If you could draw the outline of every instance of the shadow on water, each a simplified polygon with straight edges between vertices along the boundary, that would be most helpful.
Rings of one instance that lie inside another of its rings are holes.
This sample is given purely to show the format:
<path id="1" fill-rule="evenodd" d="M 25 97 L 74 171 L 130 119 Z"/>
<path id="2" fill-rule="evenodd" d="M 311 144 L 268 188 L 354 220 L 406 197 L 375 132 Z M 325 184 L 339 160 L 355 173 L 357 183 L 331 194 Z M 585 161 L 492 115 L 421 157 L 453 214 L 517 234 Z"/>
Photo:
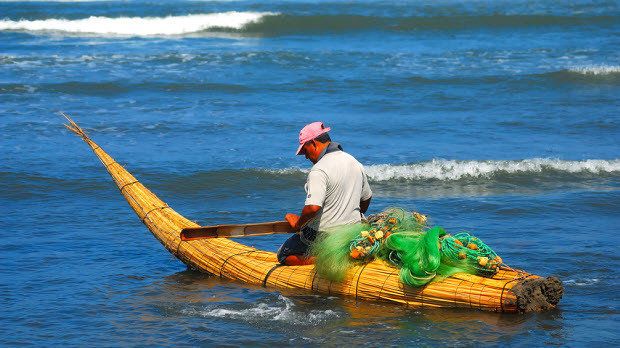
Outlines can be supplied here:
<path id="1" fill-rule="evenodd" d="M 173 274 L 144 285 L 127 300 L 133 308 L 140 308 L 135 325 L 141 326 L 155 322 L 166 322 L 175 327 L 192 327 L 191 338 L 202 343 L 226 343 L 216 338 L 225 331 L 232 330 L 236 333 L 231 341 L 229 332 L 227 343 L 256 343 L 263 334 L 267 340 L 285 336 L 290 344 L 348 342 L 352 344 L 431 344 L 438 343 L 460 345 L 469 345 L 477 343 L 519 342 L 529 330 L 540 330 L 546 332 L 546 344 L 566 344 L 563 312 L 559 310 L 544 313 L 522 314 L 504 314 L 465 309 L 425 309 L 405 308 L 394 304 L 356 301 L 346 298 L 314 294 L 302 291 L 274 290 L 218 278 L 190 270 Z"/>

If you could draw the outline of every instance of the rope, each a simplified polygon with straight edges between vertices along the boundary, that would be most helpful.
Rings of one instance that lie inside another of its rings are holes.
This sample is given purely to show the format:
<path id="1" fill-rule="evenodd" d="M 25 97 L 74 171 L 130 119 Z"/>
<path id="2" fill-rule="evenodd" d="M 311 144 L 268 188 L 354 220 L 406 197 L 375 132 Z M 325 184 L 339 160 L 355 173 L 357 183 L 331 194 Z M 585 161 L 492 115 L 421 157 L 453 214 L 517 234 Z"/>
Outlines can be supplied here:
<path id="1" fill-rule="evenodd" d="M 141 220 L 143 224 L 144 222 L 147 218 L 150 213 L 156 210 L 170 208 L 169 206 L 165 205 L 165 206 L 153 208 L 147 212 L 145 214 L 143 218 Z"/>
<path id="2" fill-rule="evenodd" d="M 140 181 L 136 180 L 135 181 L 128 183 L 125 184 L 120 187 L 120 190 L 122 194 L 123 189 L 128 186 L 134 184 L 138 183 Z"/>
<path id="3" fill-rule="evenodd" d="M 266 287 L 267 281 L 272 272 L 276 269 L 283 266 L 281 264 L 277 264 L 271 268 L 266 274 L 263 280 L 262 285 L 264 287 Z"/>
<path id="4" fill-rule="evenodd" d="M 365 264 L 361 267 L 358 277 L 356 281 L 355 299 L 357 302 L 358 296 L 359 283 L 362 273 L 368 264 L 369 263 Z"/>
<path id="5" fill-rule="evenodd" d="M 220 268 L 219 277 L 222 278 L 223 271 L 224 267 L 231 258 L 239 255 L 252 253 L 257 251 L 255 250 L 249 250 L 251 251 L 246 251 L 239 253 L 231 255 L 225 259 L 224 263 L 222 264 Z"/>

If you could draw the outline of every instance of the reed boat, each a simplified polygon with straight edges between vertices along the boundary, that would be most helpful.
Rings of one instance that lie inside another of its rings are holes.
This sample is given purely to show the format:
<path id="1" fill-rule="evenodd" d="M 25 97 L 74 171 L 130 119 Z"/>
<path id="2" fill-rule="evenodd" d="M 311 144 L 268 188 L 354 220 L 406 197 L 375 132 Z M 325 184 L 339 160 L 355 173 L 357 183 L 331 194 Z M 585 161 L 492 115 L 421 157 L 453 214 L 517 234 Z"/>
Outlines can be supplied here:
<path id="1" fill-rule="evenodd" d="M 178 213 L 148 189 L 90 138 L 75 122 L 65 115 L 69 123 L 64 126 L 82 138 L 100 160 L 139 219 L 169 252 L 192 269 L 219 277 L 270 288 L 302 290 L 331 295 L 339 295 L 361 300 L 385 301 L 418 308 L 468 308 L 499 312 L 526 312 L 548 310 L 556 307 L 563 294 L 562 283 L 555 277 L 542 277 L 502 265 L 496 275 L 485 277 L 463 273 L 458 273 L 444 279 L 431 282 L 421 287 L 412 287 L 402 284 L 399 279 L 399 270 L 391 265 L 379 260 L 350 268 L 343 282 L 333 282 L 319 276 L 312 265 L 298 266 L 283 266 L 278 263 L 275 253 L 257 249 L 228 238 L 205 238 L 182 236 L 182 231 L 197 229 L 199 225 Z M 278 228 L 278 224 L 259 224 L 266 234 Z"/>

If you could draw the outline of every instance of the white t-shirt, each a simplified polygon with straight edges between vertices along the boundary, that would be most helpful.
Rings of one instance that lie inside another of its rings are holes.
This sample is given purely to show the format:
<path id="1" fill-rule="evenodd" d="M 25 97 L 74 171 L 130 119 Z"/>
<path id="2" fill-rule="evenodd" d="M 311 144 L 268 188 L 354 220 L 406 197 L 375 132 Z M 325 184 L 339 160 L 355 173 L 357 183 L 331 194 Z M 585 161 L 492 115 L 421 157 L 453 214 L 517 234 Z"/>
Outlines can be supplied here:
<path id="1" fill-rule="evenodd" d="M 305 187 L 306 195 L 305 205 L 315 205 L 323 207 L 318 214 L 308 226 L 320 231 L 326 231 L 336 226 L 360 222 L 362 216 L 360 209 L 360 201 L 371 199 L 372 193 L 363 166 L 351 155 L 343 151 L 334 151 L 325 154 L 310 170 Z"/>

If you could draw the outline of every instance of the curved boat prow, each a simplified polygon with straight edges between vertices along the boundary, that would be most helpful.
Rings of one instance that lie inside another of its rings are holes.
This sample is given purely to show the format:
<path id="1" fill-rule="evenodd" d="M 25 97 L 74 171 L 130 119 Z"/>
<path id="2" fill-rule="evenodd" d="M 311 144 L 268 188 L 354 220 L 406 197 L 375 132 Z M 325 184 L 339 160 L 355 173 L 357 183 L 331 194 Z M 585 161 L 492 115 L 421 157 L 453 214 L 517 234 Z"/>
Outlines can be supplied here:
<path id="1" fill-rule="evenodd" d="M 173 255 L 192 268 L 221 277 L 267 287 L 308 290 L 328 294 L 334 294 L 363 299 L 394 302 L 413 307 L 463 307 L 502 312 L 521 312 L 547 310 L 555 307 L 562 296 L 563 290 L 561 282 L 555 277 L 543 278 L 521 271 L 503 267 L 491 278 L 463 273 L 458 273 L 444 279 L 434 281 L 422 287 L 416 288 L 403 285 L 399 279 L 398 269 L 378 260 L 351 268 L 343 282 L 333 282 L 319 276 L 313 266 L 280 266 L 274 253 L 256 249 L 225 238 L 181 239 L 181 230 L 199 225 L 176 212 L 143 185 L 100 147 L 68 116 L 63 114 L 69 123 L 64 126 L 84 140 L 101 161 L 125 198 L 140 219 L 152 233 Z"/>
<path id="2" fill-rule="evenodd" d="M 178 257 L 178 247 L 181 241 L 180 236 L 180 232 L 183 228 L 190 227 L 198 227 L 196 223 L 187 219 L 172 209 L 152 192 L 143 185 L 90 138 L 82 128 L 67 115 L 63 113 L 62 115 L 70 122 L 65 127 L 82 138 L 88 145 L 100 160 L 118 187 L 120 191 L 139 218 L 159 241 L 172 253 Z"/>
<path id="3" fill-rule="evenodd" d="M 186 228 L 199 227 L 198 224 L 186 218 L 171 208 L 156 195 L 148 189 L 92 140 L 82 128 L 67 115 L 62 113 L 69 123 L 64 125 L 67 129 L 79 136 L 86 142 L 100 160 L 133 210 L 150 231 L 164 246 L 172 254 L 191 268 L 204 272 L 224 276 L 227 266 L 235 267 L 238 261 L 232 258 L 237 254 L 248 254 L 252 253 L 251 257 L 257 260 L 251 264 L 259 268 L 252 270 L 261 273 L 266 273 L 272 263 L 276 263 L 277 259 L 273 253 L 263 251 L 240 244 L 225 238 L 219 238 L 185 241 L 181 240 L 181 231 Z M 256 279 L 251 278 L 246 282 L 259 283 Z M 231 275 L 227 278 L 239 279 L 239 277 Z"/>

